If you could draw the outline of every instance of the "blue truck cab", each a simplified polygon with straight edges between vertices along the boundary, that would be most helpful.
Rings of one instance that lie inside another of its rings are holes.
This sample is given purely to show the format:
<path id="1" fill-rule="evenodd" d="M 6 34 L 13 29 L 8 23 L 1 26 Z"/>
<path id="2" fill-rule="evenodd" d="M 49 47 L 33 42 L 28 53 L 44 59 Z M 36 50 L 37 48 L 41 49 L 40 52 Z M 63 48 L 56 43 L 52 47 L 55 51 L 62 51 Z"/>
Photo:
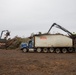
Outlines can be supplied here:
<path id="1" fill-rule="evenodd" d="M 27 43 L 23 43 L 23 41 L 20 46 L 20 49 L 23 50 L 24 48 L 28 48 L 28 44 Z"/>
<path id="2" fill-rule="evenodd" d="M 34 41 L 32 40 L 31 40 L 27 43 L 21 43 L 20 48 L 23 52 L 34 51 L 34 47 L 33 49 L 34 45 Z"/>

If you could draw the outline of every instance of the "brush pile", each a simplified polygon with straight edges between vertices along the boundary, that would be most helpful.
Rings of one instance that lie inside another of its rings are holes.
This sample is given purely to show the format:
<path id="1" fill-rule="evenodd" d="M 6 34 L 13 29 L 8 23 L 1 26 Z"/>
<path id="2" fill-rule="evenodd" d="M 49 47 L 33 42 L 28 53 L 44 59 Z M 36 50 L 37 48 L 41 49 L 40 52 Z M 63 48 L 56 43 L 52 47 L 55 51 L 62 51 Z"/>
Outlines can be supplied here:
<path id="1" fill-rule="evenodd" d="M 29 38 L 25 38 L 17 37 L 17 36 L 12 39 L 8 39 L 7 44 L 7 49 L 15 49 L 19 48 L 21 43 L 24 42 L 28 42 L 29 40 Z"/>

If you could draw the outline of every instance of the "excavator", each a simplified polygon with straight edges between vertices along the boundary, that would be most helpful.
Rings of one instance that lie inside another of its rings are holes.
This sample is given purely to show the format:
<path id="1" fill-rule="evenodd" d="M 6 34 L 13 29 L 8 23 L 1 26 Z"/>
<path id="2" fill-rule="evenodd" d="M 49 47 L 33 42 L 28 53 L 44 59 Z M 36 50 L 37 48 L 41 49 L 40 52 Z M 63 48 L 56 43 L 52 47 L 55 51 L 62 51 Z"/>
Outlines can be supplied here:
<path id="1" fill-rule="evenodd" d="M 0 39 L 0 49 L 5 49 L 6 48 L 7 40 L 8 36 L 10 36 L 10 32 L 8 30 L 4 30 L 1 32 Z M 5 32 L 5 36 L 6 37 L 2 38 L 4 32 Z"/>
<path id="2" fill-rule="evenodd" d="M 63 27 L 55 23 L 54 22 L 48 31 L 47 33 L 48 35 L 54 26 L 55 26 L 55 27 L 60 29 L 67 33 L 69 37 L 73 40 L 73 44 L 76 50 L 76 35 L 75 35 Z"/>
<path id="3" fill-rule="evenodd" d="M 19 43 L 20 45 L 20 40 L 17 40 L 20 38 L 16 37 L 15 37 L 11 39 L 7 37 L 10 36 L 10 32 L 8 30 L 4 30 L 1 32 L 0 39 L 0 49 L 7 49 L 12 46 L 14 48 L 18 47 Z M 3 37 L 3 35 L 4 35 L 4 36 Z"/>

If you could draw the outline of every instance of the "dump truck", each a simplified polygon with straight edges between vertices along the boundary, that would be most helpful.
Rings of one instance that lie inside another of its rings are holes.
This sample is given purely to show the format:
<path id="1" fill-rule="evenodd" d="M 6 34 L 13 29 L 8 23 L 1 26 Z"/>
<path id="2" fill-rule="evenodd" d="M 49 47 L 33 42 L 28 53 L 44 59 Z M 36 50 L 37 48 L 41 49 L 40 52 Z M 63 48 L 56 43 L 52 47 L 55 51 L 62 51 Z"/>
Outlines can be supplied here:
<path id="1" fill-rule="evenodd" d="M 33 36 L 31 40 L 27 43 L 21 43 L 20 47 L 23 52 L 39 52 L 37 53 L 44 52 L 45 53 L 49 52 L 53 53 L 51 52 L 62 53 L 60 52 L 64 53 L 71 52 L 69 53 L 74 52 L 76 51 L 76 35 L 74 35 L 69 31 L 61 26 L 55 23 L 53 23 L 53 24 L 50 28 L 47 33 L 43 34 L 38 34 Z M 51 29 L 54 27 L 55 26 L 60 29 L 66 32 L 67 32 L 68 36 L 67 35 L 59 34 L 60 33 L 56 34 L 50 34 Z"/>

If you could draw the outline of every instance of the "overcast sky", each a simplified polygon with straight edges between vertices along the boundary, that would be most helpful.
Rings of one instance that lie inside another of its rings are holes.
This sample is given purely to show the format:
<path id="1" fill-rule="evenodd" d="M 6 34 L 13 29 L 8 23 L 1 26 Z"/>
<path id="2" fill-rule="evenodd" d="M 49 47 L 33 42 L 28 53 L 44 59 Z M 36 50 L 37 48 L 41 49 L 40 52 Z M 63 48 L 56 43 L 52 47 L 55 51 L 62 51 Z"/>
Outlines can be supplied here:
<path id="1" fill-rule="evenodd" d="M 76 32 L 76 0 L 0 0 L 0 33 L 3 30 L 7 30 L 11 31 L 11 36 L 9 37 L 13 37 L 17 35 L 23 37 L 23 36 L 26 37 L 30 35 L 32 33 L 36 33 L 40 31 L 43 33 L 47 32 L 48 31 L 50 27 L 54 22 L 62 26 L 72 32 Z M 51 29 L 53 30 L 54 33 L 55 28 Z M 58 29 L 57 32 L 59 32 Z"/>

